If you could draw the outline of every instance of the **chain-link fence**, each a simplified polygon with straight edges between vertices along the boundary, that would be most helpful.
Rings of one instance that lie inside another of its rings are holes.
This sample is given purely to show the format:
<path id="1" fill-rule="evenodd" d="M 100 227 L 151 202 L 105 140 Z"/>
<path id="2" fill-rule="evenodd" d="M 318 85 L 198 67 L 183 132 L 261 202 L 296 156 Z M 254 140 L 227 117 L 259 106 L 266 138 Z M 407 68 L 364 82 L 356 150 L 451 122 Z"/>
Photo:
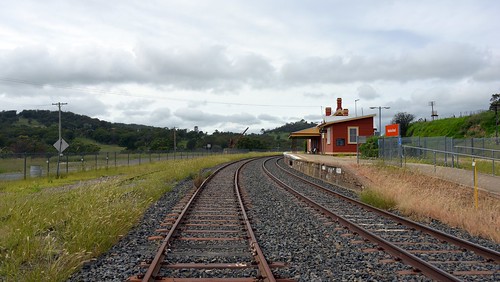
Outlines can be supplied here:
<path id="1" fill-rule="evenodd" d="M 465 168 L 471 167 L 472 162 L 478 165 L 478 169 L 484 173 L 490 173 L 494 175 L 500 175 L 500 146 L 497 142 L 497 138 L 477 138 L 459 139 L 447 137 L 408 137 L 404 138 L 392 137 L 380 138 L 378 142 L 379 148 L 379 158 L 385 162 L 401 166 L 406 162 L 418 162 L 450 167 Z"/>
<path id="2" fill-rule="evenodd" d="M 85 154 L 64 154 L 59 157 L 58 154 L 0 154 L 0 180 L 5 180 L 26 179 L 31 177 L 56 176 L 58 172 L 58 161 L 59 163 L 59 174 L 78 171 L 84 171 L 111 168 L 121 166 L 139 165 L 145 163 L 149 163 L 166 160 L 193 158 L 226 153 L 241 153 L 241 151 L 233 150 L 229 152 L 209 150 L 181 151 L 176 151 L 120 152 L 105 152 Z"/>

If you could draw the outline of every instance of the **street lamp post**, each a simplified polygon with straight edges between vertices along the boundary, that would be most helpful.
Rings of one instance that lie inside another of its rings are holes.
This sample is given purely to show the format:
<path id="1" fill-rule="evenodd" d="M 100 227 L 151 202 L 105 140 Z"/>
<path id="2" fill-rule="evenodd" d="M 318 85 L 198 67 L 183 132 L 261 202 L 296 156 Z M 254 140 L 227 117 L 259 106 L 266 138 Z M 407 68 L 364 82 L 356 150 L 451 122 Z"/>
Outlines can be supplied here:
<path id="1" fill-rule="evenodd" d="M 355 99 L 355 115 L 357 118 L 357 101 L 361 100 L 359 99 Z"/>
<path id="2" fill-rule="evenodd" d="M 381 136 L 381 110 L 384 109 L 390 109 L 390 107 L 384 106 L 379 106 L 377 107 L 370 107 L 370 109 L 378 109 L 379 111 L 379 127 L 378 132 L 379 130 L 379 136 Z"/>

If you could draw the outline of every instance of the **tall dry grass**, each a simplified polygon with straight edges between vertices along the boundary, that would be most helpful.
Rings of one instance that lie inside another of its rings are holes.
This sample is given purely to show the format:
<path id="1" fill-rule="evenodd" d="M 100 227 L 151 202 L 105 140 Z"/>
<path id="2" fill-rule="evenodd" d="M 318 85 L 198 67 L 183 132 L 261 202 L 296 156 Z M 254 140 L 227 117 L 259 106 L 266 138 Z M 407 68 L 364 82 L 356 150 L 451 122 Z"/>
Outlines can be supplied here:
<path id="1" fill-rule="evenodd" d="M 234 160 L 259 155 L 255 154 L 243 154 L 241 155 L 224 155 L 194 159 L 172 160 L 137 166 L 89 172 L 74 173 L 60 179 L 32 179 L 25 181 L 12 181 L 0 184 L 0 281 L 62 281 L 81 266 L 82 262 L 99 255 L 107 250 L 135 225 L 149 205 L 170 189 L 175 182 L 196 175 L 200 170 Z"/>
<path id="2" fill-rule="evenodd" d="M 473 190 L 454 183 L 449 182 L 402 168 L 398 168 L 379 165 L 362 165 L 356 168 L 368 188 L 377 193 L 388 200 L 395 203 L 395 207 L 406 215 L 418 220 L 425 220 L 433 218 L 452 226 L 464 229 L 473 235 L 484 237 L 500 243 L 500 200 L 479 191 L 479 204 L 476 210 Z"/>

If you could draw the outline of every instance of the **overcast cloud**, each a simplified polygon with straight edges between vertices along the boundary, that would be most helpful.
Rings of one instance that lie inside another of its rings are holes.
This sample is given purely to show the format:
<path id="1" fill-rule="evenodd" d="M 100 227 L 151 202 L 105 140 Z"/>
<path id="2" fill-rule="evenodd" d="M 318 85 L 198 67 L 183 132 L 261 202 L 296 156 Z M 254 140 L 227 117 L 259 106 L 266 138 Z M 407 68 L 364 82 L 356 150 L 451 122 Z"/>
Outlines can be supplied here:
<path id="1" fill-rule="evenodd" d="M 430 118 L 429 101 L 435 101 L 439 117 L 449 117 L 487 108 L 491 94 L 500 92 L 500 39 L 498 35 L 500 1 L 392 1 L 388 0 L 330 1 L 83 1 L 19 1 L 2 3 L 0 15 L 0 110 L 46 109 L 57 110 L 51 103 L 60 102 L 69 103 L 62 109 L 114 122 L 147 124 L 162 127 L 195 128 L 211 133 L 215 130 L 241 132 L 248 126 L 250 132 L 258 132 L 302 119 L 318 122 L 325 107 L 336 107 L 336 97 L 343 98 L 345 108 L 349 108 L 351 114 L 379 114 L 368 107 L 391 106 L 382 113 L 385 124 L 398 112 L 409 112 L 420 118 Z"/>

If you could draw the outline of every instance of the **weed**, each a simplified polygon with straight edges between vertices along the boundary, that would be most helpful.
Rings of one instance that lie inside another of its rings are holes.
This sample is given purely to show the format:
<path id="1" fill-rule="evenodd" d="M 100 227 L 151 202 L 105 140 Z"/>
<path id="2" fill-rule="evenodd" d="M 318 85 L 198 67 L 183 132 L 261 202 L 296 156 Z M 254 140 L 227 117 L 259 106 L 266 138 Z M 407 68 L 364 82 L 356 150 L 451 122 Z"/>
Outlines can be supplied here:
<path id="1" fill-rule="evenodd" d="M 389 210 L 393 209 L 396 205 L 396 202 L 392 199 L 385 197 L 381 194 L 373 190 L 369 189 L 365 190 L 360 193 L 360 197 L 361 201 L 368 204 L 384 210 Z"/>

